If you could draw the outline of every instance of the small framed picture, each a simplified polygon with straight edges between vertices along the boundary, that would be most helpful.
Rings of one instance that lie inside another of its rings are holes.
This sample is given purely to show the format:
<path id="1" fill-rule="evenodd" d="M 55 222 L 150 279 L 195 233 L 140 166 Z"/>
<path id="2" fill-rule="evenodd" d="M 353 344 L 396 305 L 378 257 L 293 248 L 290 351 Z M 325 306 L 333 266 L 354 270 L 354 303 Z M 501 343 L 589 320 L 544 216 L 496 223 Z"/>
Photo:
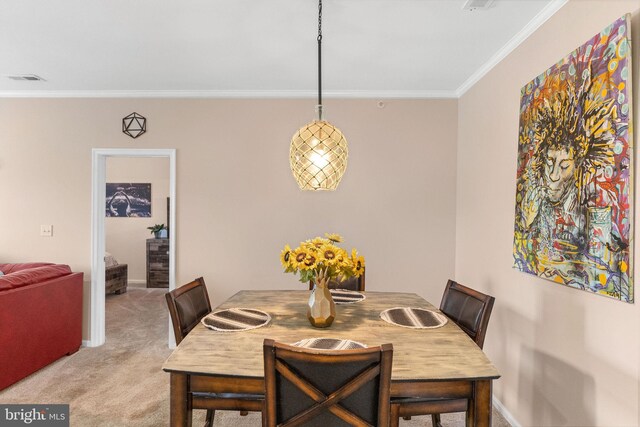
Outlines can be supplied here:
<path id="1" fill-rule="evenodd" d="M 151 217 L 151 183 L 106 183 L 106 217 Z"/>

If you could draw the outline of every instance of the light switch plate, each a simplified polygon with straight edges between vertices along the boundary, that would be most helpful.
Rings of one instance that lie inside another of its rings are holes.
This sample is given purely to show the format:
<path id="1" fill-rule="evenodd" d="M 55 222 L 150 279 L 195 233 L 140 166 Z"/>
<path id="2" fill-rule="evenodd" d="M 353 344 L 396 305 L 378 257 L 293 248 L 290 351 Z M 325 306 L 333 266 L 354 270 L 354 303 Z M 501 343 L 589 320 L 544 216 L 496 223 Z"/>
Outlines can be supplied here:
<path id="1" fill-rule="evenodd" d="M 52 237 L 53 233 L 53 226 L 51 225 L 41 225 L 40 228 L 40 235 L 46 237 Z"/>

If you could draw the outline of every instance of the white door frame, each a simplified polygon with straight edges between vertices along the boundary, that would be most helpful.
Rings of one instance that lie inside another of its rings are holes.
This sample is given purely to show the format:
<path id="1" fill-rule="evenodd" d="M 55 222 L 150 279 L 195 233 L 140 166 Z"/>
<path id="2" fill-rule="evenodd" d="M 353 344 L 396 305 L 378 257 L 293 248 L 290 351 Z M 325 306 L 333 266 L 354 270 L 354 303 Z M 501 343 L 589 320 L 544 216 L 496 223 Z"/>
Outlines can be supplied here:
<path id="1" fill-rule="evenodd" d="M 92 152 L 92 209 L 91 234 L 92 238 L 91 263 L 90 327 L 90 339 L 83 344 L 89 347 L 96 347 L 105 343 L 105 264 L 104 260 L 105 248 L 106 172 L 106 157 L 167 157 L 169 161 L 170 172 L 169 177 L 170 216 L 169 227 L 172 237 L 169 242 L 169 290 L 175 289 L 175 246 L 176 224 L 175 217 L 176 195 L 176 149 L 128 149 L 120 148 L 112 149 L 94 148 Z M 171 348 L 174 339 L 170 322 L 169 320 L 168 343 Z"/>

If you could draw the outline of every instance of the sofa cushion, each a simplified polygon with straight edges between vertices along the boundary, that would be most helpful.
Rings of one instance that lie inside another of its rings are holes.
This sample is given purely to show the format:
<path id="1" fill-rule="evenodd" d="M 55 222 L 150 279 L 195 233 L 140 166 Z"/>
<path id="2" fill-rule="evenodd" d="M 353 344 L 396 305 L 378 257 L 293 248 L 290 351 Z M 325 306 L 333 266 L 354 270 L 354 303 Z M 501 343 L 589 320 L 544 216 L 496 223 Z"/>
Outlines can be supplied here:
<path id="1" fill-rule="evenodd" d="M 37 262 L 30 263 L 0 263 L 0 269 L 5 275 L 19 271 L 23 270 L 50 265 L 54 265 L 53 263 Z"/>
<path id="2" fill-rule="evenodd" d="M 32 268 L 22 270 L 0 277 L 0 291 L 12 288 L 17 288 L 43 282 L 48 280 L 73 273 L 68 265 L 48 265 Z"/>

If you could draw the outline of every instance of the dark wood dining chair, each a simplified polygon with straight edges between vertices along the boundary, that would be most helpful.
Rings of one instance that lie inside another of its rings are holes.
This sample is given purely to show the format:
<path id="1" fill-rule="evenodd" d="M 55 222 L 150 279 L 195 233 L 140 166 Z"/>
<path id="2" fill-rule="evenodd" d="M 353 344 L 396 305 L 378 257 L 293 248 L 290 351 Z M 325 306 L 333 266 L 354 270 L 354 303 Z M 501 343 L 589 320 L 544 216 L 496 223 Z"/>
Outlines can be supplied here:
<path id="1" fill-rule="evenodd" d="M 340 280 L 334 279 L 329 282 L 329 289 L 341 289 L 364 292 L 365 290 L 365 278 L 366 268 L 362 275 L 358 277 L 352 277 L 348 279 L 344 280 Z M 309 290 L 312 290 L 314 286 L 314 282 L 312 279 L 309 283 Z"/>
<path id="2" fill-rule="evenodd" d="M 201 277 L 189 283 L 173 290 L 165 294 L 166 299 L 173 327 L 176 344 L 179 344 L 186 336 L 198 323 L 201 319 L 212 311 L 207 289 L 203 278 Z"/>
<path id="3" fill-rule="evenodd" d="M 488 324 L 494 303 L 495 298 L 460 284 L 452 280 L 448 280 L 440 305 L 440 309 L 445 315 L 459 326 L 482 350 Z M 468 399 L 461 399 L 449 400 L 408 397 L 392 399 L 393 410 L 396 415 L 392 425 L 397 427 L 400 416 L 407 420 L 414 416 L 431 414 L 433 427 L 441 427 L 440 412 L 466 412 L 468 408 Z"/>
<path id="4" fill-rule="evenodd" d="M 199 323 L 201 319 L 212 311 L 207 289 L 203 278 L 199 277 L 193 281 L 171 291 L 165 294 L 175 336 L 176 344 L 180 344 L 189 332 Z M 190 396 L 191 400 L 195 397 L 199 409 L 207 409 L 205 427 L 212 427 L 216 409 L 239 410 L 243 416 L 249 411 L 261 411 L 265 396 L 259 395 L 231 393 L 198 393 L 198 396 Z"/>
<path id="5" fill-rule="evenodd" d="M 352 350 L 320 350 L 306 349 L 275 342 L 269 338 L 264 340 L 264 352 L 265 405 L 263 413 L 263 427 L 292 427 L 296 426 L 317 427 L 370 426 L 388 427 L 390 420 L 390 389 L 393 349 L 391 343 L 375 347 Z"/>

